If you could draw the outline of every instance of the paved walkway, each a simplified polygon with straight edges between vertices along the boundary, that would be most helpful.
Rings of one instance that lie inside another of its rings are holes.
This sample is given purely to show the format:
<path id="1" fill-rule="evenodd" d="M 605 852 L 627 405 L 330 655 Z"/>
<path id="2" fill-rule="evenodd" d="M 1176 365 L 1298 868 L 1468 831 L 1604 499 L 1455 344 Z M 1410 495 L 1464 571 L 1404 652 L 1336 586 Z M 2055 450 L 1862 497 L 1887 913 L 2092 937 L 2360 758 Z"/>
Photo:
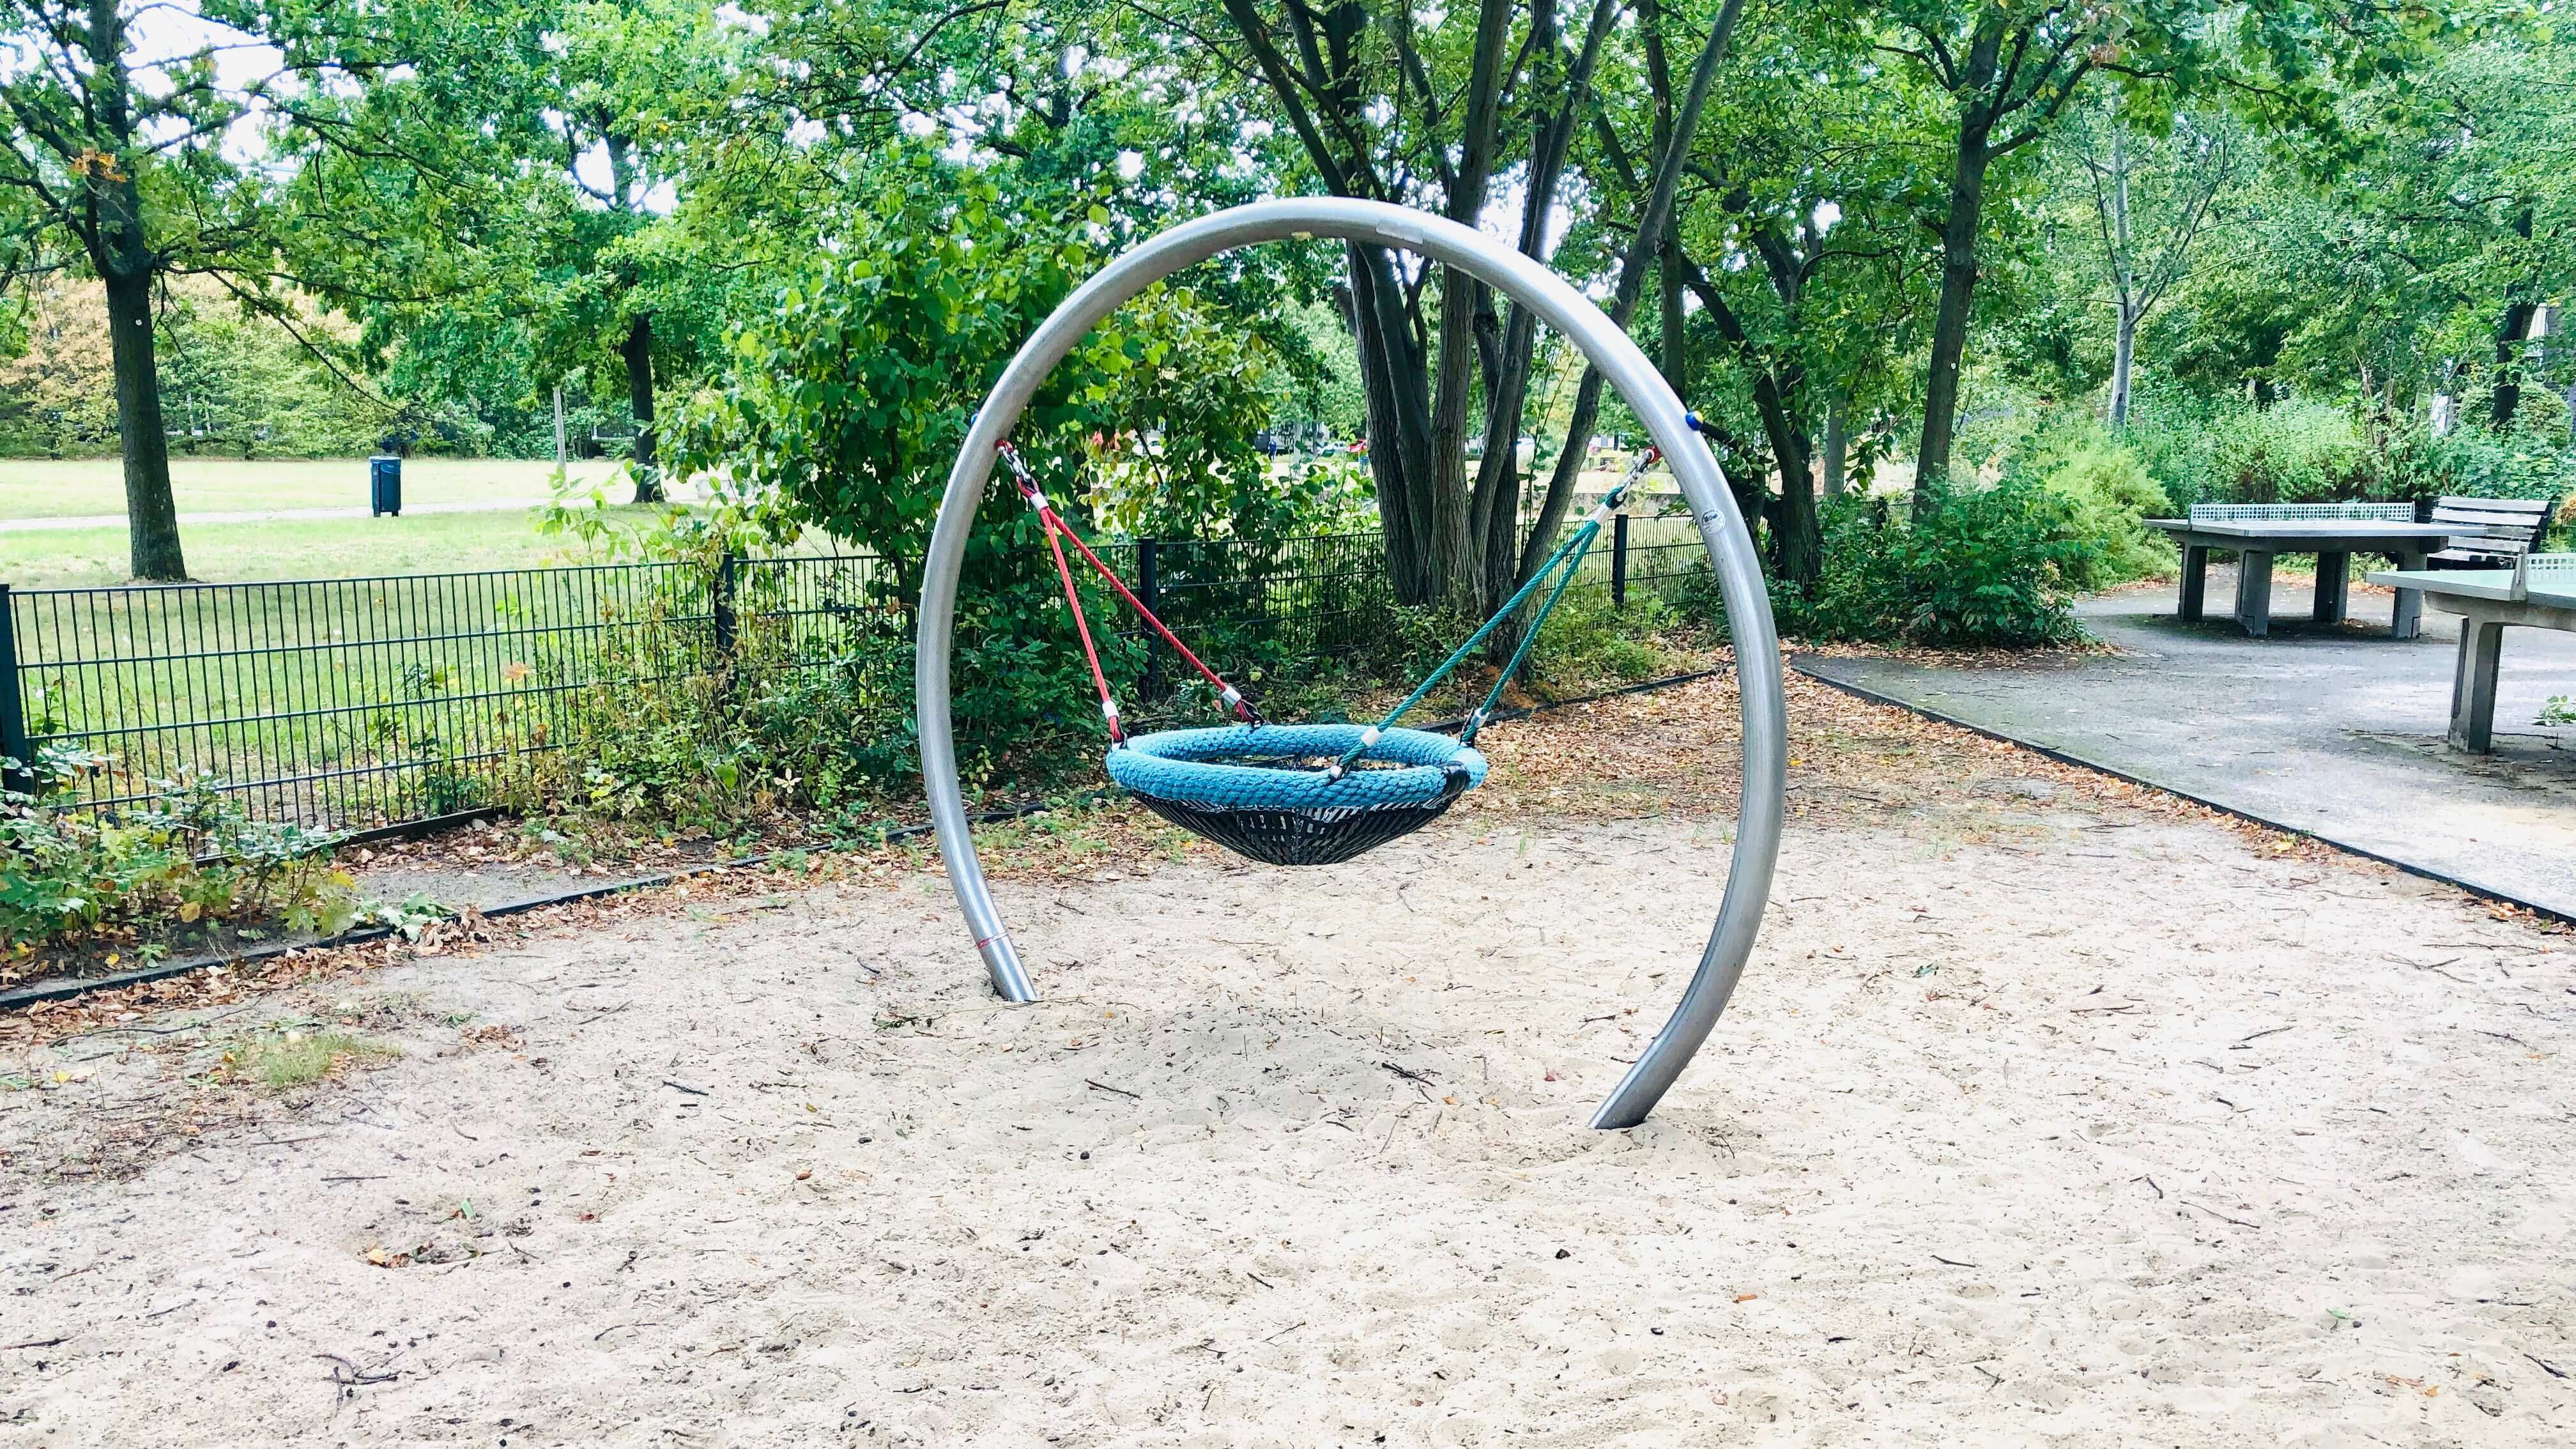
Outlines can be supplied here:
<path id="1" fill-rule="evenodd" d="M 2237 810 L 2576 918 L 2576 729 L 2535 724 L 2545 697 L 2576 692 L 2576 635 L 2520 628 L 2506 633 L 2494 756 L 2463 755 L 2445 747 L 2458 618 L 2426 608 L 2424 638 L 2401 642 L 2386 637 L 2387 593 L 2355 588 L 2352 611 L 2368 623 L 2337 627 L 2302 624 L 2309 591 L 2286 577 L 2276 584 L 2274 637 L 2252 641 L 2223 619 L 2186 627 L 2175 619 L 2172 587 L 2124 592 L 2085 602 L 2085 623 L 2122 653 L 2026 666 L 1953 669 L 1895 660 L 1806 657 L 1799 667 Z M 2213 573 L 2211 599 L 2232 598 L 2233 580 Z"/>
<path id="2" fill-rule="evenodd" d="M 181 513 L 177 519 L 181 526 L 282 521 L 364 518 L 371 516 L 369 509 L 363 506 L 196 512 Z M 37 532 L 127 528 L 125 513 L 98 515 L 0 520 L 0 532 Z M 544 506 L 549 498 L 495 499 L 406 504 L 404 515 L 522 511 Z"/>

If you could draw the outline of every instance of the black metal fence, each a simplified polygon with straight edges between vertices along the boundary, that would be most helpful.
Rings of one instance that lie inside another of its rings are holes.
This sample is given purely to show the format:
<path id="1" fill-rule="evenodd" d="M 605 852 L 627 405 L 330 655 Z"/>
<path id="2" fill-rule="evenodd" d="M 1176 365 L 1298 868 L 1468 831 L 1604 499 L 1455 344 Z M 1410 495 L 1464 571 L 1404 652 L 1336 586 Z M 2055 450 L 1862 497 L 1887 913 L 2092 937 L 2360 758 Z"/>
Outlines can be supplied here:
<path id="1" fill-rule="evenodd" d="M 899 630 L 886 561 L 866 555 L 614 564 L 261 583 L 0 590 L 0 753 L 23 764 L 48 753 L 84 752 L 112 763 L 81 775 L 59 799 L 62 806 L 111 813 L 162 797 L 178 780 L 214 780 L 254 817 L 341 829 L 393 826 L 493 805 L 504 767 L 566 747 L 576 712 L 616 708 L 613 691 L 714 674 L 756 637 L 773 660 L 822 660 L 860 624 Z M 1308 652 L 1349 650 L 1373 628 L 1386 593 L 1378 538 L 1354 533 L 1255 546 L 1232 540 L 1132 542 L 1098 550 L 1183 637 L 1228 641 L 1238 651 L 1293 631 Z M 1632 589 L 1664 589 L 1707 567 L 1688 519 L 1622 519 L 1580 583 L 1623 603 Z M 1174 684 L 1159 646 L 1129 628 L 1141 676 L 1121 683 L 1149 703 Z"/>

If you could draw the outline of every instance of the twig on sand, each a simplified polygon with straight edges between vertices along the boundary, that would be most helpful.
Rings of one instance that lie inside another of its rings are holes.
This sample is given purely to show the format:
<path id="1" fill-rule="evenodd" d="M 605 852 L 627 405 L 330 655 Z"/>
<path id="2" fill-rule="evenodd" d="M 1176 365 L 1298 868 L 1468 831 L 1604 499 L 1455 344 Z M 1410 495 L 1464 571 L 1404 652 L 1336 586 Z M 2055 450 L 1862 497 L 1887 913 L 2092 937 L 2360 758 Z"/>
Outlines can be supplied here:
<path id="1" fill-rule="evenodd" d="M 2283 1025 L 2254 1033 L 2237 1041 L 2234 1046 L 2240 1048 L 2258 1039 L 2294 1029 L 2294 1025 Z"/>
<path id="2" fill-rule="evenodd" d="M 1931 1254 L 1933 1260 L 1944 1265 L 1961 1268 L 1975 1268 L 1980 1265 L 1970 1262 L 1949 1259 L 1938 1254 Z"/>
<path id="3" fill-rule="evenodd" d="M 1999 1387 L 2005 1380 L 2000 1376 L 1985 1368 L 1982 1364 L 1973 1363 L 1969 1365 L 1990 1380 L 1990 1390 L 1995 1387 Z"/>
<path id="4" fill-rule="evenodd" d="M 66 1334 L 56 1337 L 27 1341 L 0 1346 L 0 1351 L 10 1351 L 37 1348 L 52 1347 L 69 1341 L 71 1335 Z"/>
<path id="5" fill-rule="evenodd" d="M 315 1354 L 314 1358 L 332 1365 L 329 1377 L 333 1384 L 345 1390 L 359 1386 L 390 1382 L 399 1379 L 399 1371 L 373 1372 L 362 1369 L 352 1361 L 335 1354 Z"/>
<path id="6" fill-rule="evenodd" d="M 2188 1200 L 2184 1200 L 2184 1205 L 2223 1221 L 2250 1229 L 2259 1230 L 2259 1225 L 2245 1220 L 2232 1217 Z"/>
<path id="7" fill-rule="evenodd" d="M 1090 1079 L 1085 1079 L 1085 1086 L 1137 1100 L 1142 1100 L 1139 1093 Z"/>
<path id="8" fill-rule="evenodd" d="M 640 1329 L 647 1327 L 661 1326 L 657 1320 L 653 1322 L 613 1323 L 594 1335 L 594 1342 L 598 1342 L 610 1333 L 622 1328 Z"/>
<path id="9" fill-rule="evenodd" d="M 2526 1352 L 2522 1355 L 2542 1368 L 2554 1378 L 2565 1379 L 2571 1377 L 2569 1373 L 2548 1362 Z M 62 1340 L 54 1340 L 51 1342 L 59 1342 Z"/>
<path id="10" fill-rule="evenodd" d="M 707 1090 L 691 1086 L 669 1079 L 663 1079 L 660 1084 L 693 1096 L 706 1097 L 712 1094 Z"/>
<path id="11" fill-rule="evenodd" d="M 1300 1320 L 1299 1322 L 1270 1335 L 1263 1340 L 1266 1343 L 1293 1332 L 1307 1325 L 1307 1320 Z"/>
<path id="12" fill-rule="evenodd" d="M 2160 1201 L 2164 1199 L 2165 1195 L 2160 1187 L 2153 1180 L 2151 1176 L 2142 1175 L 2131 1180 L 2135 1182 L 2143 1182 L 2153 1190 Z"/>
<path id="13" fill-rule="evenodd" d="M 1420 1084 L 1435 1084 L 1435 1073 L 1425 1070 L 1413 1070 L 1390 1061 L 1380 1063 L 1383 1068 L 1403 1079 Z"/>

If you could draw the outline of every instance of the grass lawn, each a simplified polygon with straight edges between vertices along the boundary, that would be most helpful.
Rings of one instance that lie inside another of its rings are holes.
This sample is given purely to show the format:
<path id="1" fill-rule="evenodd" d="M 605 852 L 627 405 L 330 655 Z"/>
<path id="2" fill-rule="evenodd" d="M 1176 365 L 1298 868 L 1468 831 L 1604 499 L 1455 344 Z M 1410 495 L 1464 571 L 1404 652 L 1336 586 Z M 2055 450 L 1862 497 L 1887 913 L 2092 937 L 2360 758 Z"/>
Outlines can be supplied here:
<path id="1" fill-rule="evenodd" d="M 531 511 L 505 511 L 182 526 L 182 540 L 191 577 L 207 582 L 228 582 L 311 577 L 347 577 L 510 568 L 561 561 L 578 541 L 538 532 Z M 124 526 L 0 533 L 0 581 L 19 588 L 120 584 L 128 579 L 129 540 Z M 620 507 L 616 512 L 640 523 L 646 511 Z"/>
<path id="2" fill-rule="evenodd" d="M 171 459 L 174 496 L 180 513 L 363 506 L 367 503 L 367 465 L 364 459 L 215 459 L 182 457 Z M 71 460 L 0 459 L 0 520 L 117 515 L 125 513 L 121 462 L 114 457 Z M 403 463 L 404 496 L 407 503 L 543 499 L 549 495 L 554 464 L 540 460 L 414 458 Z M 606 480 L 617 468 L 613 462 L 590 460 L 570 464 L 571 476 L 584 482 Z"/>

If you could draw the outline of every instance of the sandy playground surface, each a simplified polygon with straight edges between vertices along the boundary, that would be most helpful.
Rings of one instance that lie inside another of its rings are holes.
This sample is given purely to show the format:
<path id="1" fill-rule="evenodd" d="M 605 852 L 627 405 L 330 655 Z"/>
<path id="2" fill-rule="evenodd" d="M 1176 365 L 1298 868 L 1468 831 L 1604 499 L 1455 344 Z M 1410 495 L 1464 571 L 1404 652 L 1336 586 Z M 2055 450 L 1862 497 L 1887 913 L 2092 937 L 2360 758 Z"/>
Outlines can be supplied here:
<path id="1" fill-rule="evenodd" d="M 1029 839 L 1001 894 L 1048 999 L 1015 1009 L 993 1001 L 929 860 L 887 852 L 793 889 L 715 888 L 560 918 L 470 949 L 63 1028 L 21 1018 L 1 1041 L 0 1342 L 0 1445 L 677 1445 L 2539 1444 L 2576 1442 L 2568 1060 L 2576 944 L 2454 894 L 1800 686 L 1793 817 L 1772 916 L 1732 1012 L 1649 1126 L 1607 1135 L 1582 1126 L 1690 970 L 1723 877 L 1727 749 L 1658 750 L 1731 729 L 1724 689 L 1707 684 L 1499 732 L 1491 798 L 1351 868 L 1291 875 L 1242 866 L 1119 812 Z M 282 1094 L 231 1084 L 212 1066 L 255 1025 L 340 1024 L 403 1053 Z M 1550 765 L 1598 747 L 1616 766 L 1598 787 Z"/>

